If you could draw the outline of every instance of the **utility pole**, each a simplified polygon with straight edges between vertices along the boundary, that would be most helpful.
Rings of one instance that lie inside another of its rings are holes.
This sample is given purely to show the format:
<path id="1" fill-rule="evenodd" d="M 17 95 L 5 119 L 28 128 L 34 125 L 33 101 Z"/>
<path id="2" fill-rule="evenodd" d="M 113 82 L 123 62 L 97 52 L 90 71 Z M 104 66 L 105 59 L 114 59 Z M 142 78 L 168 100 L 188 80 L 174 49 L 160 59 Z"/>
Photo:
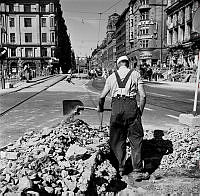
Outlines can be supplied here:
<path id="1" fill-rule="evenodd" d="M 42 45 L 41 40 L 42 42 L 41 37 L 41 1 L 39 0 L 38 4 L 39 2 L 39 11 L 38 9 L 39 13 L 38 11 L 39 15 L 39 44 L 40 46 L 39 45 L 40 51 L 40 65 L 39 72 L 41 70 L 42 64 Z"/>
<path id="2" fill-rule="evenodd" d="M 161 16 L 161 45 L 160 56 L 160 60 L 161 66 L 162 68 L 163 60 L 163 31 L 164 17 L 164 12 L 163 14 L 164 10 L 163 0 L 162 0 L 161 9 L 161 13 L 162 11 Z"/>

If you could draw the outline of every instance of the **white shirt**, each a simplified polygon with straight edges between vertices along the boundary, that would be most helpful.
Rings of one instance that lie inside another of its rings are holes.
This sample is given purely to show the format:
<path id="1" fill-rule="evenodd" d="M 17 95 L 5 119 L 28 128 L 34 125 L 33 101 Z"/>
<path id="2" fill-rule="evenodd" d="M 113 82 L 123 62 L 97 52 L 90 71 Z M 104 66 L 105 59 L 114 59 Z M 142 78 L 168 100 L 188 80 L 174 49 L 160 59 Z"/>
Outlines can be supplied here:
<path id="1" fill-rule="evenodd" d="M 123 95 L 128 96 L 136 96 L 138 91 L 138 85 L 142 84 L 143 86 L 143 80 L 142 82 L 141 76 L 139 72 L 134 70 L 129 78 L 127 83 L 126 84 L 125 88 L 123 91 Z M 111 97 L 115 97 L 119 94 L 121 94 L 121 90 L 119 88 L 116 77 L 115 73 L 113 73 L 107 78 L 106 82 L 105 87 L 110 90 L 110 93 Z M 122 81 L 123 81 L 126 76 L 130 70 L 130 69 L 125 66 L 121 66 L 118 71 L 118 73 Z"/>

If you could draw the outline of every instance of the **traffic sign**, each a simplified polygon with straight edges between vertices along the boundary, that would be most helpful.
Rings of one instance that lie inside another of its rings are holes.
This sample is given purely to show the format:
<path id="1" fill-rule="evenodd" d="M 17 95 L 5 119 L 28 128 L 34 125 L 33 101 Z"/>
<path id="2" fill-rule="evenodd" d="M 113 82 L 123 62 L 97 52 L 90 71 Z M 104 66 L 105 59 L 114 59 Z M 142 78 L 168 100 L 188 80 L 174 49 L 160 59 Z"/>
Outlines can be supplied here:
<path id="1" fill-rule="evenodd" d="M 2 60 L 6 58 L 7 49 L 6 51 L 6 49 L 2 47 L 1 49 L 0 47 L 0 59 Z"/>

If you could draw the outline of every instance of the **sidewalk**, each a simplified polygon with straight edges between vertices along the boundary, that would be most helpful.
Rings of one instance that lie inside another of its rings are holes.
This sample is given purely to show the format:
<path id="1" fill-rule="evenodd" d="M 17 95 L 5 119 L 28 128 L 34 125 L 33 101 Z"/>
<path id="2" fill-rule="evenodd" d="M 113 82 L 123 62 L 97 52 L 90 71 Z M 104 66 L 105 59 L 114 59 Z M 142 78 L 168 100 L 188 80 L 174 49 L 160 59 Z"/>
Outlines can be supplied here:
<path id="1" fill-rule="evenodd" d="M 185 90 L 194 91 L 196 87 L 196 83 L 187 83 L 177 82 L 161 81 L 163 80 L 157 81 L 150 81 L 144 80 L 145 84 L 152 84 L 150 85 L 154 87 L 158 87 L 158 88 L 162 86 L 162 88 L 167 88 L 181 90 Z"/>
<path id="2" fill-rule="evenodd" d="M 55 75 L 51 75 L 47 76 L 38 76 L 37 78 L 33 78 L 28 84 L 26 81 L 21 81 L 13 85 L 15 86 L 13 88 L 9 88 L 8 83 L 6 84 L 6 88 L 4 89 L 0 88 L 0 95 L 9 94 L 7 93 L 15 92 L 20 90 L 34 85 L 38 83 L 36 82 L 42 81 L 42 80 L 50 78 L 54 76 Z"/>

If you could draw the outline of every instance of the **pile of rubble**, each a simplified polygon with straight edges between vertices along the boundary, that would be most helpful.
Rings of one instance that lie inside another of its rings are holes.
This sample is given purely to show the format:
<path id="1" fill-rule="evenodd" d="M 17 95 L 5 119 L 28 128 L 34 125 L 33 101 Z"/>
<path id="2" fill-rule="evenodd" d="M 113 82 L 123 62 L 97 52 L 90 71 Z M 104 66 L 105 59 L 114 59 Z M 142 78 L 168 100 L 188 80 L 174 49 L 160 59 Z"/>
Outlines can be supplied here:
<path id="1" fill-rule="evenodd" d="M 26 133 L 13 144 L 0 151 L 0 194 L 9 196 L 24 195 L 32 195 L 36 196 L 49 195 L 67 196 L 68 195 L 93 195 L 94 191 L 98 195 L 105 194 L 112 180 L 116 179 L 117 172 L 108 159 L 109 150 L 108 141 L 109 135 L 108 126 L 101 130 L 92 128 L 87 124 L 80 120 L 76 120 L 69 118 L 65 121 L 53 128 L 47 128 L 40 131 L 33 131 Z M 172 129 L 167 132 L 164 137 L 149 131 L 145 133 L 145 137 L 146 142 L 152 141 L 153 145 L 158 144 L 158 151 L 169 155 L 163 157 L 159 168 L 164 171 L 175 168 L 183 168 L 189 170 L 197 168 L 200 154 L 199 143 L 200 134 L 198 129 L 186 128 L 180 129 Z M 173 145 L 173 153 L 171 148 L 165 148 L 170 141 Z"/>
<path id="2" fill-rule="evenodd" d="M 79 195 L 84 194 L 88 191 L 88 187 L 92 174 L 96 171 L 98 176 L 99 165 L 103 164 L 105 165 L 110 164 L 107 162 L 103 163 L 103 159 L 101 162 L 101 153 L 105 150 L 108 137 L 108 131 L 105 127 L 101 132 L 97 129 L 92 129 L 84 122 L 80 120 L 68 120 L 67 122 L 63 122 L 54 128 L 43 129 L 42 131 L 34 131 L 27 133 L 14 144 L 1 151 L 0 168 L 1 177 L 0 178 L 0 193 L 6 195 L 26 195 L 30 194 L 39 195 Z M 102 168 L 100 171 L 103 172 Z"/>

